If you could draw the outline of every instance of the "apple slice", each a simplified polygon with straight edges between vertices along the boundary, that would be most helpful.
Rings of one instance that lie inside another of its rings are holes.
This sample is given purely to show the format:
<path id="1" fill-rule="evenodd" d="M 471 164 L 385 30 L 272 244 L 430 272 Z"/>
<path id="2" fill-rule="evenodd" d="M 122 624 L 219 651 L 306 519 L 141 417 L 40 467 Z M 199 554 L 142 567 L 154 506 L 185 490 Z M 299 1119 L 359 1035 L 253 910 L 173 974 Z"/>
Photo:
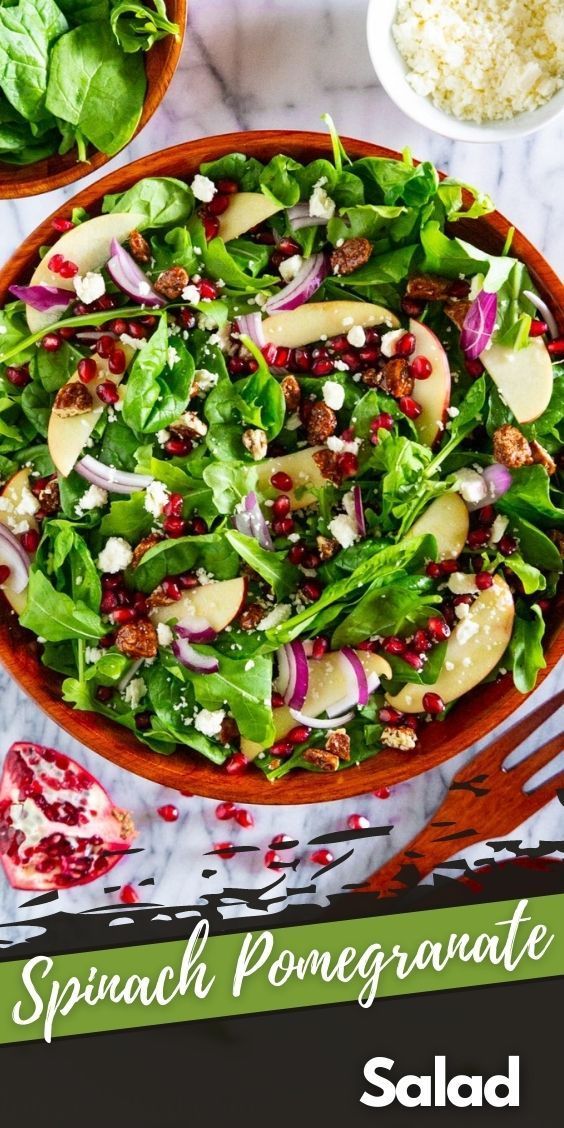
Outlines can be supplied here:
<path id="1" fill-rule="evenodd" d="M 264 222 L 282 209 L 282 205 L 274 202 L 261 193 L 245 192 L 238 192 L 231 196 L 229 205 L 225 211 L 220 217 L 219 236 L 226 242 L 236 238 L 260 224 Z"/>
<path id="2" fill-rule="evenodd" d="M 309 684 L 308 691 L 302 711 L 307 716 L 318 717 L 350 692 L 350 678 L 339 651 L 327 654 L 319 660 L 309 659 Z M 374 675 L 379 678 L 392 676 L 392 671 L 387 661 L 378 655 L 362 651 L 355 651 L 363 666 L 367 675 Z M 297 723 L 286 706 L 273 710 L 275 734 L 275 742 L 281 740 Z M 241 742 L 241 750 L 248 759 L 253 759 L 269 745 L 256 743 L 243 738 Z"/>
<path id="3" fill-rule="evenodd" d="M 114 238 L 122 244 L 131 232 L 143 222 L 143 218 L 135 213 L 115 213 L 97 216 L 78 225 L 62 235 L 53 246 L 49 247 L 45 255 L 35 270 L 29 284 L 34 285 L 45 284 L 68 290 L 74 295 L 73 280 L 64 278 L 50 270 L 48 264 L 53 255 L 60 254 L 66 259 L 76 264 L 82 276 L 90 271 L 98 271 L 106 264 L 111 254 L 110 244 Z M 31 332 L 38 332 L 61 318 L 60 310 L 40 312 L 28 306 L 26 310 L 27 321 Z"/>
<path id="4" fill-rule="evenodd" d="M 260 491 L 269 498 L 276 498 L 281 492 L 270 485 L 270 480 L 274 473 L 281 472 L 288 474 L 293 483 L 293 488 L 286 493 L 290 500 L 292 510 L 303 508 L 317 504 L 317 497 L 304 487 L 311 486 L 317 490 L 327 484 L 327 479 L 323 477 L 320 469 L 314 459 L 313 454 L 325 448 L 319 447 L 304 449 L 288 455 L 267 459 L 257 466 L 258 474 L 257 483 Z"/>
<path id="5" fill-rule="evenodd" d="M 197 588 L 187 590 L 178 601 L 162 606 L 151 608 L 150 617 L 153 623 L 168 623 L 186 618 L 204 619 L 216 633 L 220 633 L 233 621 L 242 609 L 246 597 L 247 581 L 242 576 L 231 580 L 207 584 Z"/>
<path id="6" fill-rule="evenodd" d="M 433 501 L 418 520 L 412 526 L 405 539 L 426 534 L 434 535 L 437 544 L 440 560 L 456 559 L 462 551 L 466 543 L 469 529 L 469 515 L 467 507 L 458 493 L 445 493 Z"/>
<path id="7" fill-rule="evenodd" d="M 345 334 L 356 325 L 365 328 L 382 325 L 388 328 L 397 328 L 400 322 L 392 312 L 378 305 L 361 302 L 335 300 L 337 301 L 306 303 L 295 309 L 281 312 L 265 319 L 261 325 L 267 342 L 290 348 L 301 347 L 319 340 Z"/>
<path id="8" fill-rule="evenodd" d="M 15 514 L 21 502 L 25 492 L 29 489 L 30 469 L 24 468 L 15 473 L 7 482 L 1 492 L 1 497 L 10 503 L 10 509 L 0 509 L 0 523 L 10 528 L 10 517 Z M 15 612 L 20 616 L 24 611 L 27 600 L 27 588 L 19 592 L 15 592 L 8 581 L 1 589 Z M 25 515 L 30 529 L 38 531 L 38 524 L 33 515 Z"/>
<path id="9" fill-rule="evenodd" d="M 117 385 L 123 380 L 125 374 L 116 374 L 110 373 L 107 360 L 93 354 L 98 370 L 98 375 L 87 386 L 92 396 L 94 405 L 92 410 L 81 415 L 62 417 L 52 410 L 48 427 L 48 440 L 49 452 L 56 468 L 63 477 L 68 477 L 86 445 L 106 406 L 96 398 L 96 388 L 109 378 Z M 128 345 L 120 345 L 126 356 L 126 371 L 135 351 Z M 68 382 L 69 384 L 80 380 L 76 371 Z"/>
<path id="10" fill-rule="evenodd" d="M 437 681 L 432 685 L 406 684 L 397 695 L 388 697 L 389 704 L 403 712 L 408 713 L 424 712 L 423 696 L 430 692 L 438 694 L 446 705 L 455 700 L 481 683 L 501 660 L 511 638 L 515 611 L 512 595 L 505 580 L 496 575 L 492 587 L 480 593 L 470 608 L 468 616 L 459 622 L 447 643 L 445 663 Z"/>
<path id="11" fill-rule="evenodd" d="M 481 354 L 480 359 L 495 384 L 501 396 L 519 423 L 530 423 L 544 413 L 551 399 L 553 387 L 553 370 L 550 356 L 542 338 L 532 338 L 524 349 L 518 350 L 499 344 L 493 344 Z"/>
<path id="12" fill-rule="evenodd" d="M 410 331 L 415 338 L 415 350 L 410 359 L 423 355 L 429 361 L 432 367 L 431 375 L 426 380 L 417 380 L 412 394 L 423 410 L 415 421 L 415 425 L 420 441 L 431 447 L 444 427 L 451 391 L 451 376 L 447 355 L 437 336 L 425 325 L 413 319 L 410 322 Z"/>

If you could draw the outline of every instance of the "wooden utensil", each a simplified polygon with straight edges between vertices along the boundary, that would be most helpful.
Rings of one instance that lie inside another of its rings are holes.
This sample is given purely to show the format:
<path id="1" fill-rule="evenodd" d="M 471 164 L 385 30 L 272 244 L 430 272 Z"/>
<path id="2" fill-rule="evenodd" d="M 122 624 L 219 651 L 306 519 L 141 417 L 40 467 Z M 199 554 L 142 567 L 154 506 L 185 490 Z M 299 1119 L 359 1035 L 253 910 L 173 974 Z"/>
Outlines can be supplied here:
<path id="1" fill-rule="evenodd" d="M 241 803 L 272 804 L 306 804 L 351 797 L 408 779 L 438 765 L 482 738 L 515 711 L 524 701 L 508 675 L 489 685 L 481 685 L 460 701 L 443 723 L 424 726 L 417 752 L 412 755 L 388 748 L 356 768 L 324 775 L 297 771 L 275 784 L 268 783 L 259 769 L 231 776 L 200 756 L 184 750 L 162 757 L 140 744 L 135 735 L 96 714 L 77 712 L 61 700 L 60 677 L 42 665 L 36 641 L 20 627 L 0 596 L 0 660 L 23 689 L 62 727 L 78 740 L 125 769 L 179 791 Z M 168 175 L 190 180 L 202 162 L 214 160 L 235 150 L 266 161 L 282 151 L 302 163 L 330 155 L 330 142 L 325 134 L 283 131 L 258 131 L 203 138 L 149 155 L 118 170 L 80 192 L 65 205 L 64 215 L 76 206 L 97 214 L 105 194 L 125 191 L 142 177 Z M 564 286 L 542 256 L 521 233 L 515 231 L 511 252 L 525 263 L 540 295 L 550 304 L 560 331 L 564 335 Z M 0 303 L 7 300 L 9 284 L 28 280 L 37 261 L 40 247 L 53 241 L 52 217 L 48 217 L 25 241 L 0 272 Z M 477 221 L 459 220 L 455 232 L 488 252 L 501 253 L 512 226 L 497 211 Z M 564 651 L 564 635 L 556 606 L 548 617 L 545 644 L 546 667 L 540 680 L 554 668 Z M 387 148 L 345 137 L 342 141 L 352 158 L 381 157 L 399 159 L 400 154 Z"/>
<path id="2" fill-rule="evenodd" d="M 89 153 L 88 162 L 78 162 L 76 148 L 63 155 L 55 154 L 27 166 L 14 166 L 0 161 L 0 198 L 11 199 L 41 194 L 78 180 L 101 167 L 112 158 L 103 153 L 94 151 Z M 140 132 L 161 103 L 176 69 L 182 49 L 187 17 L 187 0 L 167 0 L 167 17 L 180 28 L 178 41 L 171 35 L 157 42 L 146 55 L 147 90 L 141 117 L 134 136 Z"/>
<path id="3" fill-rule="evenodd" d="M 564 734 L 560 732 L 508 769 L 504 765 L 507 757 L 564 704 L 564 690 L 558 695 L 541 705 L 509 729 L 466 765 L 455 777 L 445 799 L 429 823 L 404 849 L 389 860 L 357 891 L 375 893 L 388 898 L 411 888 L 461 849 L 492 836 L 503 837 L 552 799 L 559 788 L 564 787 L 564 768 L 530 793 L 523 790 L 525 784 L 564 749 Z"/>

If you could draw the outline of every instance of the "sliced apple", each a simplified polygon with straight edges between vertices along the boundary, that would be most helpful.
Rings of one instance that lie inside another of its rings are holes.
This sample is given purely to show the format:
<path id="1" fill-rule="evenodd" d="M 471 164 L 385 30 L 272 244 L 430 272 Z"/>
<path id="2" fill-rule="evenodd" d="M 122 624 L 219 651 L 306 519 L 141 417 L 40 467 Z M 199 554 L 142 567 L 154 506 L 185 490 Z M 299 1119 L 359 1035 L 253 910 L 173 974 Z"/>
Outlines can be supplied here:
<path id="1" fill-rule="evenodd" d="M 239 577 L 231 580 L 208 584 L 186 591 L 178 601 L 167 605 L 153 608 L 149 614 L 153 623 L 168 623 L 188 618 L 204 619 L 217 634 L 224 630 L 236 617 L 242 609 L 246 595 L 247 583 L 245 578 Z"/>
<path id="2" fill-rule="evenodd" d="M 416 343 L 415 350 L 410 359 L 420 356 L 425 356 L 432 366 L 432 373 L 426 380 L 416 380 L 413 397 L 423 409 L 415 423 L 419 438 L 422 443 L 432 446 L 443 428 L 446 421 L 451 392 L 451 376 L 447 355 L 437 336 L 425 325 L 413 319 L 410 322 L 410 331 L 415 338 Z"/>
<path id="3" fill-rule="evenodd" d="M 314 459 L 314 454 L 325 448 L 319 447 L 304 449 L 288 455 L 267 459 L 257 467 L 258 473 L 257 483 L 261 493 L 271 498 L 278 496 L 280 492 L 270 485 L 270 478 L 277 472 L 284 472 L 292 479 L 293 485 L 292 489 L 288 491 L 292 510 L 304 508 L 318 503 L 316 496 L 308 490 L 307 485 L 317 490 L 327 484 L 327 479 L 323 477 L 320 469 Z"/>
<path id="4" fill-rule="evenodd" d="M 481 354 L 480 359 L 497 387 L 498 391 L 518 422 L 527 423 L 534 421 L 545 411 L 551 399 L 553 387 L 553 371 L 550 355 L 541 337 L 531 339 L 525 348 L 518 350 L 495 343 Z"/>
<path id="5" fill-rule="evenodd" d="M 302 711 L 306 716 L 319 717 L 348 694 L 351 684 L 339 651 L 324 655 L 320 660 L 309 660 L 309 684 L 308 691 Z M 362 651 L 356 651 L 368 676 L 373 675 L 379 678 L 392 676 L 392 671 L 387 661 L 378 655 Z M 297 723 L 286 706 L 273 710 L 275 734 L 275 742 L 281 740 Z M 256 743 L 243 738 L 241 742 L 241 750 L 248 759 L 253 759 L 269 745 Z"/>
<path id="6" fill-rule="evenodd" d="M 12 515 L 15 515 L 25 493 L 29 488 L 30 469 L 24 468 L 15 473 L 5 485 L 1 492 L 2 498 L 10 504 L 10 509 L 0 509 L 0 523 L 10 528 Z M 20 616 L 24 611 L 27 600 L 27 589 L 17 592 L 12 589 L 9 580 L 1 589 L 15 612 Z M 38 530 L 38 524 L 33 515 L 26 515 L 29 529 Z M 0 548 L 0 563 L 2 562 L 1 557 L 1 545 Z"/>
<path id="7" fill-rule="evenodd" d="M 290 348 L 301 347 L 324 338 L 330 338 L 348 333 L 351 328 L 358 326 L 365 328 L 382 325 L 388 328 L 397 328 L 400 322 L 392 312 L 378 305 L 361 302 L 335 300 L 335 301 L 307 303 L 295 309 L 275 314 L 265 319 L 261 325 L 267 342 Z"/>
<path id="8" fill-rule="evenodd" d="M 115 384 L 119 384 L 124 377 L 125 373 L 118 375 L 110 373 L 107 360 L 94 355 L 99 375 L 87 385 L 93 399 L 94 406 L 92 410 L 81 415 L 62 417 L 52 410 L 48 427 L 48 444 L 51 457 L 56 468 L 63 477 L 68 477 L 80 456 L 105 408 L 104 404 L 96 398 L 96 388 L 107 379 L 111 379 Z M 121 345 L 127 360 L 126 371 L 135 351 L 128 345 Z M 75 372 L 68 383 L 79 381 L 78 372 Z"/>
<path id="9" fill-rule="evenodd" d="M 436 682 L 430 685 L 406 684 L 397 695 L 388 697 L 389 704 L 403 712 L 408 713 L 424 712 L 423 699 L 426 693 L 437 693 L 446 704 L 457 699 L 481 683 L 501 660 L 511 638 L 515 612 L 512 595 L 506 581 L 497 575 L 492 587 L 481 593 L 470 608 L 468 616 L 460 621 L 448 640 L 444 666 Z"/>
<path id="10" fill-rule="evenodd" d="M 282 205 L 274 202 L 261 193 L 239 192 L 231 196 L 229 206 L 220 217 L 219 236 L 226 242 L 236 238 L 260 224 L 264 222 L 282 209 Z"/>
<path id="11" fill-rule="evenodd" d="M 440 559 L 456 559 L 462 551 L 466 543 L 469 529 L 469 515 L 467 507 L 458 493 L 445 493 L 432 502 L 422 515 L 412 526 L 405 539 L 428 534 L 434 535 L 436 541 Z"/>
<path id="12" fill-rule="evenodd" d="M 62 235 L 54 245 L 50 247 L 32 275 L 30 285 L 45 284 L 68 290 L 74 294 L 73 280 L 63 278 L 49 269 L 48 263 L 54 255 L 61 254 L 66 259 L 76 264 L 82 276 L 90 271 L 97 271 L 106 264 L 111 254 L 111 243 L 114 238 L 122 244 L 131 232 L 143 222 L 142 217 L 135 213 L 115 213 L 97 216 L 78 225 Z M 60 310 L 40 312 L 28 306 L 26 312 L 27 321 L 31 332 L 38 332 L 61 318 Z"/>

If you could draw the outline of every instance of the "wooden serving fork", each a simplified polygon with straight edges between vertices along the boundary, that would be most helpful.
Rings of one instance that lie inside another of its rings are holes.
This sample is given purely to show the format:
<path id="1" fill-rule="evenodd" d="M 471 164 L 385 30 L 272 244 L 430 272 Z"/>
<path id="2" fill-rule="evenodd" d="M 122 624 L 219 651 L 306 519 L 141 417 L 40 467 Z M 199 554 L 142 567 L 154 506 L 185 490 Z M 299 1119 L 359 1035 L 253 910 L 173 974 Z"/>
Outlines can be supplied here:
<path id="1" fill-rule="evenodd" d="M 455 776 L 446 797 L 429 823 L 404 849 L 390 859 L 361 886 L 357 891 L 375 893 L 383 897 L 394 896 L 412 887 L 460 850 L 493 836 L 502 838 L 518 825 L 536 812 L 554 797 L 559 788 L 564 788 L 564 769 L 529 793 L 523 790 L 526 783 L 564 749 L 564 734 L 560 733 L 508 769 L 503 766 L 508 756 L 564 704 L 564 690 L 511 727 L 471 761 Z"/>

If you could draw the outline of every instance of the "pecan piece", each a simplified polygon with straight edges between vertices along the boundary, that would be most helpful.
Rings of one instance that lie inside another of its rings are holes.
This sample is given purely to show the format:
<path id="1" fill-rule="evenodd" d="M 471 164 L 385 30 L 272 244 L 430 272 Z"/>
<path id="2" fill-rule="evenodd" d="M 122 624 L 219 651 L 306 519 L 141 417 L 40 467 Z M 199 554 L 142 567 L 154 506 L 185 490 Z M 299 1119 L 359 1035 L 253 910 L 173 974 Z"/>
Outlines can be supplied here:
<path id="1" fill-rule="evenodd" d="M 372 253 L 372 245 L 369 240 L 363 237 L 354 237 L 344 241 L 341 246 L 335 248 L 330 257 L 331 268 L 334 275 L 348 275 L 353 273 L 368 262 Z"/>
<path id="2" fill-rule="evenodd" d="M 336 755 L 324 749 L 312 748 L 308 748 L 303 755 L 304 760 L 323 772 L 333 772 L 338 770 L 339 764 L 339 757 Z"/>
<path id="3" fill-rule="evenodd" d="M 342 478 L 339 468 L 338 459 L 336 453 L 327 449 L 323 449 L 313 453 L 312 457 L 319 469 L 322 476 L 335 485 L 340 485 Z"/>
<path id="4" fill-rule="evenodd" d="M 133 623 L 125 624 L 119 628 L 115 640 L 115 645 L 120 652 L 130 658 L 137 659 L 150 659 L 156 657 L 158 652 L 158 643 L 156 629 L 149 620 L 141 619 Z"/>
<path id="5" fill-rule="evenodd" d="M 408 281 L 406 289 L 406 295 L 417 300 L 428 301 L 443 301 L 451 295 L 453 284 L 452 280 L 438 276 L 425 274 L 411 277 Z"/>
<path id="6" fill-rule="evenodd" d="M 361 382 L 366 386 L 370 388 L 378 387 L 382 382 L 383 375 L 381 370 L 374 368 L 367 368 L 361 374 Z"/>
<path id="7" fill-rule="evenodd" d="M 259 604 L 253 603 L 247 606 L 239 617 L 238 622 L 242 630 L 249 631 L 254 630 L 258 624 L 265 616 L 265 610 Z"/>
<path id="8" fill-rule="evenodd" d="M 414 379 L 410 373 L 408 360 L 403 357 L 394 357 L 386 362 L 382 371 L 382 388 L 395 398 L 411 395 L 414 385 Z"/>
<path id="9" fill-rule="evenodd" d="M 317 547 L 320 556 L 323 561 L 331 559 L 340 548 L 339 542 L 334 539 L 319 535 L 316 538 Z"/>
<path id="10" fill-rule="evenodd" d="M 134 230 L 130 233 L 129 240 L 129 246 L 132 257 L 139 263 L 149 263 L 151 260 L 151 252 L 149 244 L 143 235 L 138 230 Z"/>
<path id="11" fill-rule="evenodd" d="M 462 330 L 466 317 L 472 303 L 467 300 L 449 300 L 445 303 L 444 312 L 449 319 L 461 330 Z"/>
<path id="12" fill-rule="evenodd" d="M 57 479 L 53 478 L 42 488 L 38 495 L 41 510 L 45 516 L 52 516 L 60 511 L 60 496 L 59 485 Z"/>
<path id="13" fill-rule="evenodd" d="M 255 461 L 260 461 L 266 457 L 268 448 L 268 443 L 266 434 L 261 428 L 249 428 L 243 432 L 242 439 L 243 444 Z"/>
<path id="14" fill-rule="evenodd" d="M 53 406 L 53 411 L 61 417 L 65 418 L 89 413 L 93 408 L 93 400 L 90 392 L 85 385 L 75 379 L 62 386 L 57 393 Z"/>
<path id="15" fill-rule="evenodd" d="M 543 465 L 550 477 L 556 472 L 557 468 L 555 461 L 546 449 L 536 440 L 530 441 L 530 449 L 534 463 Z"/>
<path id="16" fill-rule="evenodd" d="M 381 741 L 384 746 L 404 751 L 411 751 L 417 746 L 417 734 L 408 726 L 389 726 L 384 728 L 381 735 Z"/>
<path id="17" fill-rule="evenodd" d="M 295 412 L 299 407 L 301 399 L 301 389 L 296 377 L 292 375 L 284 376 L 281 382 L 281 389 L 285 399 L 286 407 L 289 412 Z"/>
<path id="18" fill-rule="evenodd" d="M 166 595 L 161 585 L 160 585 L 147 597 L 147 606 L 150 608 L 172 605 L 175 601 Z"/>
<path id="19" fill-rule="evenodd" d="M 174 266 L 161 272 L 154 284 L 154 289 L 160 294 L 171 301 L 180 298 L 184 289 L 190 280 L 187 271 L 182 267 Z"/>
<path id="20" fill-rule="evenodd" d="M 313 404 L 307 423 L 307 434 L 308 442 L 313 445 L 324 443 L 330 436 L 334 435 L 337 429 L 337 418 L 333 410 L 323 401 L 318 401 Z"/>
<path id="21" fill-rule="evenodd" d="M 131 570 L 135 570 L 137 568 L 143 557 L 148 551 L 163 539 L 163 535 L 159 533 L 150 533 L 147 537 L 140 541 L 136 547 L 135 547 L 130 565 Z"/>
<path id="22" fill-rule="evenodd" d="M 237 724 L 234 718 L 230 716 L 226 716 L 223 720 L 218 738 L 221 743 L 225 745 L 234 745 L 238 740 L 240 735 Z"/>
<path id="23" fill-rule="evenodd" d="M 529 443 L 525 437 L 517 428 L 510 424 L 505 424 L 493 433 L 493 452 L 495 460 L 513 470 L 533 463 L 533 457 Z"/>
<path id="24" fill-rule="evenodd" d="M 335 730 L 331 730 L 325 744 L 326 751 L 337 756 L 339 760 L 346 761 L 350 761 L 350 751 L 351 743 L 350 738 L 344 728 Z"/>

